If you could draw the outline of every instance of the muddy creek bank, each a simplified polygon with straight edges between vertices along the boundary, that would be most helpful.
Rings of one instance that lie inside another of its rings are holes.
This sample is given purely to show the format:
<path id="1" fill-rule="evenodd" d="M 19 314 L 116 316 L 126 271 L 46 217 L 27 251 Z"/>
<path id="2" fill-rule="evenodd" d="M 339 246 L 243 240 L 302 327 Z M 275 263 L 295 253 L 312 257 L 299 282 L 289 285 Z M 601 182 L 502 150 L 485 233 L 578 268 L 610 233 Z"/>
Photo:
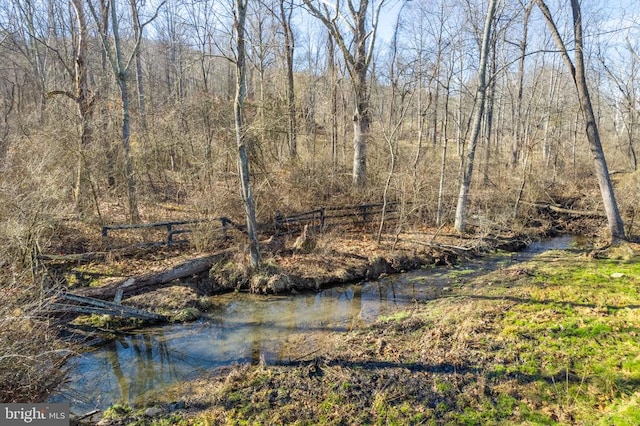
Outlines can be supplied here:
<path id="1" fill-rule="evenodd" d="M 229 293 L 211 297 L 213 309 L 195 323 L 171 324 L 124 334 L 105 345 L 78 356 L 71 361 L 69 382 L 53 400 L 70 402 L 74 413 L 84 413 L 96 409 L 103 409 L 114 403 L 144 404 L 147 391 L 156 391 L 179 381 L 189 380 L 215 368 L 242 363 L 269 363 L 302 359 L 323 345 L 325 336 L 330 333 L 345 331 L 357 326 L 370 323 L 417 303 L 454 294 L 468 278 L 504 267 L 546 250 L 567 248 L 576 240 L 572 237 L 562 237 L 531 245 L 524 251 L 468 260 L 462 265 L 451 267 L 432 267 L 396 275 L 384 276 L 378 280 L 330 288 L 319 292 L 305 292 L 283 296 L 264 296 L 241 293 Z"/>

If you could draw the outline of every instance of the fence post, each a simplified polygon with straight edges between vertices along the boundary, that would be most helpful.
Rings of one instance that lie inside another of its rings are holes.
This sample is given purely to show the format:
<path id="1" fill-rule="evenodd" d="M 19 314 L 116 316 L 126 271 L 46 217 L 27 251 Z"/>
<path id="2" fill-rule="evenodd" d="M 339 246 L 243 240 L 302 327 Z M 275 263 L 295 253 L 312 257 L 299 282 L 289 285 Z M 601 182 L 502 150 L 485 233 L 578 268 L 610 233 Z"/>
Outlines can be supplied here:
<path id="1" fill-rule="evenodd" d="M 366 205 L 365 205 L 360 206 L 360 207 L 362 211 L 363 224 L 366 224 L 367 222 L 367 210 L 368 206 Z"/>
<path id="2" fill-rule="evenodd" d="M 274 219 L 274 223 L 276 234 L 277 235 L 279 235 L 282 227 L 283 216 L 281 212 L 277 211 L 275 214 Z"/>
<path id="3" fill-rule="evenodd" d="M 221 217 L 220 219 L 222 227 L 223 237 L 225 240 L 227 237 L 227 227 L 229 220 L 225 217 Z"/>

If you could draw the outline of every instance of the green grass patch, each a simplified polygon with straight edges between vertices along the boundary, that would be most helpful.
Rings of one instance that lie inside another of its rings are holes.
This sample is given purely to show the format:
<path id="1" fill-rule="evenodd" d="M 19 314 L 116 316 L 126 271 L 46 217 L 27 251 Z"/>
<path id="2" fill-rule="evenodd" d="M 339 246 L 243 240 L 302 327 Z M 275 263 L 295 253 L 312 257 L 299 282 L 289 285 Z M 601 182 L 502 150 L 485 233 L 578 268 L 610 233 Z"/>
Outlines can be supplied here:
<path id="1" fill-rule="evenodd" d="M 398 311 L 390 315 L 383 315 L 378 318 L 378 321 L 383 323 L 396 322 L 404 321 L 412 316 L 411 312 L 407 311 Z"/>
<path id="2" fill-rule="evenodd" d="M 316 360 L 296 366 L 253 366 L 211 388 L 200 398 L 211 410 L 197 417 L 194 424 L 282 424 L 286 423 L 324 425 L 344 424 L 567 425 L 640 425 L 640 267 L 635 256 L 617 256 L 607 259 L 596 259 L 573 252 L 551 251 L 526 263 L 513 264 L 488 273 L 468 278 L 468 284 L 453 297 L 440 298 L 382 317 L 375 324 L 336 334 L 325 340 Z"/>
<path id="3" fill-rule="evenodd" d="M 640 303 L 640 263 L 616 260 L 598 260 L 576 255 L 550 253 L 532 262 L 531 279 L 520 281 L 514 298 L 517 302 L 503 318 L 500 337 L 505 348 L 498 356 L 506 360 L 505 364 L 492 369 L 496 377 L 517 377 L 523 384 L 519 390 L 528 400 L 545 406 L 545 410 L 555 412 L 560 423 L 594 424 L 602 419 L 605 412 L 614 410 L 615 424 L 623 424 L 625 415 L 633 422 L 638 413 L 632 406 L 623 404 L 624 398 L 638 390 L 640 372 L 640 320 L 637 315 Z M 504 297 L 508 299 L 510 291 L 504 291 Z M 532 381 L 536 386 L 525 386 Z"/>

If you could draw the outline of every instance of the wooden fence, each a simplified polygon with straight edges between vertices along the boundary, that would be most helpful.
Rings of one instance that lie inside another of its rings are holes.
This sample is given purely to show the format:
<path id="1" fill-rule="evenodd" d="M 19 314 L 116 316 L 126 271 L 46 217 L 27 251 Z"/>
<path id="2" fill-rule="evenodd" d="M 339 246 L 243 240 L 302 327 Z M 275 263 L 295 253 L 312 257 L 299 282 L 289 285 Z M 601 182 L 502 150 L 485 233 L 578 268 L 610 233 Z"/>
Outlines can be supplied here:
<path id="1" fill-rule="evenodd" d="M 297 213 L 287 216 L 277 213 L 274 219 L 276 234 L 297 232 L 306 225 L 310 226 L 317 230 L 324 230 L 329 227 L 350 226 L 361 226 L 370 223 L 375 219 L 379 219 L 384 210 L 386 215 L 386 220 L 393 221 L 397 219 L 399 203 L 376 204 L 367 204 L 352 206 L 322 208 L 305 212 Z"/>
<path id="2" fill-rule="evenodd" d="M 337 207 L 325 207 L 309 211 L 296 213 L 285 216 L 281 213 L 276 213 L 273 224 L 262 224 L 258 227 L 265 232 L 273 231 L 279 235 L 299 232 L 306 224 L 317 231 L 323 231 L 329 227 L 352 226 L 360 226 L 365 225 L 380 217 L 384 209 L 387 221 L 393 221 L 397 219 L 399 203 L 384 203 Z M 220 221 L 219 230 L 223 238 L 227 238 L 227 233 L 231 228 L 244 232 L 246 227 L 237 223 L 226 217 L 216 219 L 182 220 L 135 224 L 106 225 L 102 227 L 102 235 L 106 247 L 108 247 L 108 237 L 113 231 L 155 229 L 165 229 L 166 233 L 163 241 L 147 242 L 143 245 L 163 244 L 169 246 L 173 244 L 189 242 L 185 239 L 176 240 L 174 236 L 192 232 L 191 226 Z"/>
<path id="3" fill-rule="evenodd" d="M 102 240 L 106 242 L 110 231 L 141 229 L 153 229 L 166 228 L 166 237 L 162 244 L 171 245 L 176 243 L 189 242 L 186 240 L 175 240 L 173 236 L 177 235 L 192 232 L 190 228 L 185 228 L 186 225 L 196 225 L 210 222 L 210 224 L 220 220 L 221 226 L 220 231 L 225 238 L 230 227 L 239 228 L 233 221 L 225 217 L 218 218 L 220 219 L 204 220 L 190 220 L 170 221 L 136 224 L 107 225 L 102 227 Z"/>

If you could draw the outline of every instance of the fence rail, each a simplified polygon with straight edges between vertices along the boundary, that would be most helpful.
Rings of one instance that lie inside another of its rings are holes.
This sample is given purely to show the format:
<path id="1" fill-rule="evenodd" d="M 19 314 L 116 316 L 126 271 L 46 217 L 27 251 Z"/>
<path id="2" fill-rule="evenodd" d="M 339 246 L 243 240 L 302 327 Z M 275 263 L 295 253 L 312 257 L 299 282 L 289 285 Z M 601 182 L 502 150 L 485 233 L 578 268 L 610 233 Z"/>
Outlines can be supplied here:
<path id="1" fill-rule="evenodd" d="M 220 221 L 221 225 L 221 231 L 225 237 L 228 229 L 232 226 L 238 229 L 238 226 L 231 220 L 225 217 L 222 217 L 218 219 L 205 219 L 189 220 L 169 221 L 155 222 L 151 223 L 133 224 L 107 225 L 102 227 L 102 236 L 105 241 L 108 237 L 109 231 L 141 229 L 145 229 L 166 228 L 166 238 L 164 242 L 167 246 L 176 243 L 173 237 L 176 235 L 192 232 L 192 230 L 188 228 L 181 228 L 186 225 L 195 225 L 204 223 Z"/>
<path id="2" fill-rule="evenodd" d="M 395 202 L 386 204 L 381 203 L 375 204 L 367 204 L 354 206 L 332 207 L 322 208 L 305 212 L 284 216 L 280 213 L 277 213 L 274 218 L 276 233 L 285 233 L 295 231 L 301 229 L 306 225 L 312 226 L 319 230 L 323 230 L 327 227 L 332 226 L 355 225 L 363 225 L 369 223 L 384 212 L 391 215 L 387 218 L 392 220 L 397 218 L 399 203 Z"/>
<path id="3" fill-rule="evenodd" d="M 382 203 L 335 207 L 324 207 L 313 210 L 285 215 L 279 212 L 274 216 L 273 224 L 261 224 L 258 229 L 274 229 L 277 235 L 294 233 L 300 231 L 306 224 L 319 232 L 329 227 L 353 225 L 364 225 L 371 222 L 384 212 L 387 216 L 387 220 L 392 221 L 396 219 L 400 203 L 393 202 L 385 204 Z M 167 221 L 137 224 L 120 224 L 106 225 L 102 227 L 102 237 L 106 241 L 112 232 L 121 230 L 150 229 L 166 228 L 166 236 L 163 241 L 155 244 L 165 244 L 169 246 L 176 243 L 189 242 L 185 240 L 176 240 L 173 236 L 192 232 L 190 226 L 220 221 L 220 231 L 224 239 L 227 235 L 227 231 L 233 228 L 245 233 L 246 227 L 238 224 L 226 217 L 221 217 L 217 219 L 202 219 Z"/>

